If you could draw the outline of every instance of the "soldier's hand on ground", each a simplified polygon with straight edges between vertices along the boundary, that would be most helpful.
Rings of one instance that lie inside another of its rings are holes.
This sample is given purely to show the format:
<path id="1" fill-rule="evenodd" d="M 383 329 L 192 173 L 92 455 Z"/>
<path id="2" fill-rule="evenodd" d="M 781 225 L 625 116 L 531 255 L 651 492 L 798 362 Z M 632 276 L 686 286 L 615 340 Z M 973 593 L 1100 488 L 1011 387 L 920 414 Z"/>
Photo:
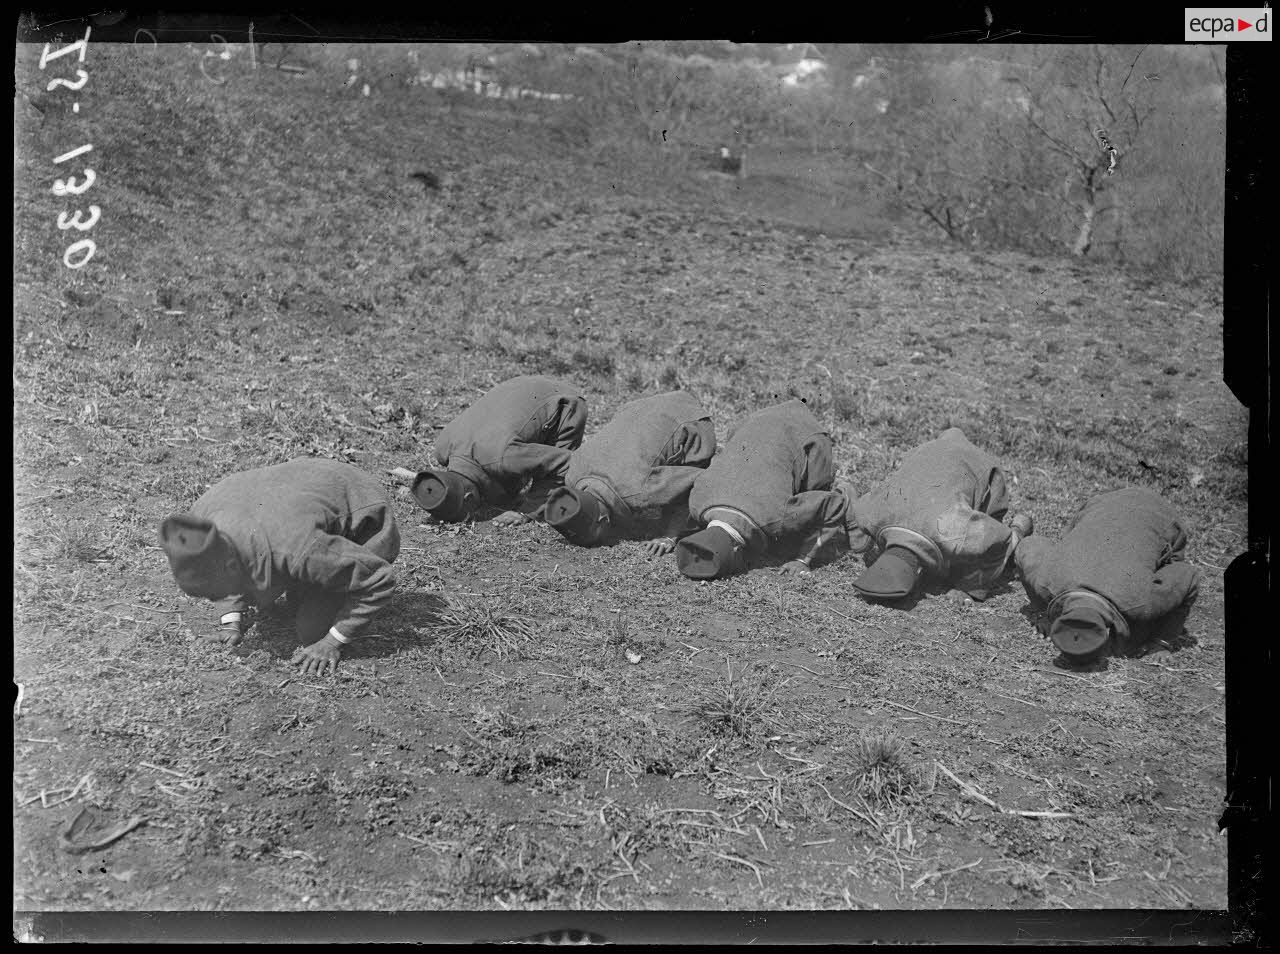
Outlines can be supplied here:
<path id="1" fill-rule="evenodd" d="M 797 560 L 792 560 L 784 564 L 780 567 L 779 572 L 784 575 L 806 575 L 812 572 L 811 568 L 804 562 Z"/>
<path id="2" fill-rule="evenodd" d="M 335 673 L 341 654 L 339 644 L 327 635 L 320 640 L 308 646 L 298 649 L 290 662 L 298 666 L 302 674 L 325 675 Z"/>
<path id="3" fill-rule="evenodd" d="M 1020 512 L 1014 514 L 1009 520 L 1009 526 L 1019 537 L 1024 538 L 1033 534 L 1034 528 L 1034 520 L 1030 514 Z"/>
<path id="4" fill-rule="evenodd" d="M 514 526 L 530 522 L 533 519 L 529 516 L 515 511 L 506 511 L 493 518 L 492 523 L 498 526 Z"/>
<path id="5" fill-rule="evenodd" d="M 672 538 L 660 538 L 644 541 L 641 546 L 641 550 L 646 556 L 651 558 L 665 556 L 675 551 L 676 541 Z"/>

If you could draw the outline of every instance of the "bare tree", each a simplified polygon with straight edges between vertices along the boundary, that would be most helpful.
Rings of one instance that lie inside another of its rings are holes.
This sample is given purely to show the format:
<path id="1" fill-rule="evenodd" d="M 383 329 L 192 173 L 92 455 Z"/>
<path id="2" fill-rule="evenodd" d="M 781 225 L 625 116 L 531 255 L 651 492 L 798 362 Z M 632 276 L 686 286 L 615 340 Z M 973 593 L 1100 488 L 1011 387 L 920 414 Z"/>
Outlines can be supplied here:
<path id="1" fill-rule="evenodd" d="M 648 141 L 658 141 L 663 135 L 674 136 L 689 120 L 693 111 L 697 108 L 702 81 L 711 68 L 711 63 L 700 56 L 687 57 L 660 49 L 645 48 L 637 44 L 625 47 L 621 60 L 625 94 Z"/>
<path id="2" fill-rule="evenodd" d="M 871 138 L 863 166 L 886 191 L 887 198 L 900 207 L 918 214 L 956 242 L 978 239 L 981 224 L 990 217 L 995 194 L 1004 186 L 985 176 L 990 148 L 980 116 L 982 109 L 982 88 L 961 68 L 942 73 L 942 64 L 896 57 L 882 84 L 884 114 L 869 118 L 865 124 Z"/>
<path id="3" fill-rule="evenodd" d="M 1073 208 L 1075 223 L 1071 252 L 1078 257 L 1087 255 L 1094 245 L 1099 216 L 1108 213 L 1119 215 L 1121 207 L 1115 200 L 1114 187 L 1125 156 L 1140 142 L 1145 124 L 1154 111 L 1149 83 L 1132 81 L 1145 49 L 1094 46 L 1055 51 L 1052 57 L 1034 61 L 1025 76 L 1011 75 L 1006 78 L 1019 93 L 1015 100 L 1021 111 L 1021 125 L 1040 141 L 1057 171 L 1047 167 L 1035 182 L 1023 181 L 1024 188 L 1037 187 L 1043 195 L 1046 182 L 1056 179 L 1062 183 L 1059 200 Z M 1009 134 L 1009 123 L 995 126 L 995 134 L 1009 150 L 1025 146 L 1025 140 L 1015 141 Z"/>
<path id="4" fill-rule="evenodd" d="M 808 139 L 811 152 L 816 157 L 823 147 L 831 141 L 831 129 L 841 129 L 845 125 L 840 120 L 842 116 L 850 113 L 848 101 L 828 85 L 805 88 L 795 88 L 787 90 L 782 94 L 786 101 L 788 124 L 796 128 L 797 132 Z"/>
<path id="5" fill-rule="evenodd" d="M 913 213 L 952 240 L 1142 262 L 1160 271 L 1212 275 L 1221 263 L 1224 87 L 1220 51 L 1138 46 L 951 48 L 864 45 L 848 60 L 854 77 L 848 117 L 857 127 L 847 149 L 890 205 Z"/>

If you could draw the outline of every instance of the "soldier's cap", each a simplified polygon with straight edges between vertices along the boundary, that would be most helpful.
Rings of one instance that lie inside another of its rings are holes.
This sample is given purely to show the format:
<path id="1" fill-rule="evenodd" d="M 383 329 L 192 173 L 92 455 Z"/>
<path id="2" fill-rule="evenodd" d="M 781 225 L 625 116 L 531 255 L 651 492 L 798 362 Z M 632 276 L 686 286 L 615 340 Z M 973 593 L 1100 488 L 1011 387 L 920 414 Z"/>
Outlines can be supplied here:
<path id="1" fill-rule="evenodd" d="M 462 522 L 479 508 L 481 501 L 480 489 L 470 480 L 451 471 L 437 469 L 427 469 L 416 474 L 411 490 L 414 497 L 421 506 L 439 519 L 448 522 Z"/>
<path id="2" fill-rule="evenodd" d="M 921 574 L 922 567 L 918 556 L 908 549 L 900 546 L 889 546 L 853 583 L 854 589 L 866 599 L 885 601 L 900 600 L 910 595 L 915 588 Z"/>
<path id="3" fill-rule="evenodd" d="M 572 542 L 581 546 L 589 546 L 603 542 L 609 527 L 609 513 L 600 500 L 592 493 L 568 487 L 560 487 L 551 492 L 547 498 L 545 508 L 545 521 Z"/>
<path id="4" fill-rule="evenodd" d="M 710 527 L 683 538 L 676 545 L 677 565 L 681 573 L 692 579 L 713 579 L 731 575 L 745 571 L 748 566 L 743 546 L 736 543 L 726 531 L 719 527 Z"/>
<path id="5" fill-rule="evenodd" d="M 169 516 L 161 523 L 159 532 L 160 544 L 166 554 L 175 580 L 181 589 L 191 595 L 204 596 L 212 585 L 215 589 L 227 576 L 229 563 L 234 563 L 236 556 L 228 541 L 220 534 L 213 522 L 189 513 L 180 513 Z"/>
<path id="6" fill-rule="evenodd" d="M 1050 639 L 1059 650 L 1074 662 L 1088 662 L 1098 657 L 1105 649 L 1110 637 L 1110 627 L 1104 615 L 1093 605 L 1067 602 L 1058 616 L 1051 625 L 1049 632 Z"/>

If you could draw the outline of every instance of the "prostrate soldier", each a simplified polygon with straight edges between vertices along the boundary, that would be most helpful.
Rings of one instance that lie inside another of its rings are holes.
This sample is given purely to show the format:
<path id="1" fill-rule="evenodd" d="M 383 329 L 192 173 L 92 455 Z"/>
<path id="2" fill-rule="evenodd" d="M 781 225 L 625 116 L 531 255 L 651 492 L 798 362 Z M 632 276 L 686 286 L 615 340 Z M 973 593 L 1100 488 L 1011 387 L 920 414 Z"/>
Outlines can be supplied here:
<path id="1" fill-rule="evenodd" d="M 855 590 L 867 600 L 896 601 L 908 597 L 925 578 L 941 580 L 976 599 L 984 599 L 1003 573 L 1020 539 L 1032 532 L 1031 516 L 1018 513 L 1007 527 L 1001 522 L 1009 507 L 1005 476 L 992 457 L 972 444 L 958 428 L 949 428 L 936 439 L 917 447 L 905 456 L 897 470 L 879 485 L 852 502 L 847 517 L 851 550 L 863 553 L 868 567 L 853 583 Z"/>
<path id="2" fill-rule="evenodd" d="M 791 560 L 782 568 L 783 572 L 807 572 L 819 556 L 835 553 L 848 546 L 844 522 L 848 499 L 833 487 L 832 440 L 802 401 L 793 400 L 751 414 L 738 428 L 707 469 L 697 476 L 690 494 L 689 512 L 701 530 L 680 540 L 675 547 L 679 571 L 692 579 L 712 579 L 747 571 L 752 563 L 771 552 L 791 554 Z"/>
<path id="3" fill-rule="evenodd" d="M 343 647 L 359 635 L 391 597 L 397 581 L 393 563 L 400 549 L 399 531 L 386 492 L 378 480 L 343 462 L 305 458 L 230 475 L 211 487 L 188 512 L 170 516 L 160 524 L 160 541 L 179 587 L 189 595 L 218 601 L 220 627 L 203 638 L 235 645 L 244 637 L 244 614 L 253 603 L 265 610 L 283 593 L 296 611 L 296 631 L 304 646 L 294 660 L 304 672 L 321 673 L 335 670 Z"/>
<path id="4" fill-rule="evenodd" d="M 497 385 L 442 429 L 435 443 L 435 455 L 442 468 L 420 471 L 412 483 L 412 493 L 420 505 L 442 521 L 457 522 L 469 518 L 484 502 L 512 508 L 495 518 L 495 524 L 517 524 L 531 519 L 527 515 L 542 505 L 549 491 L 563 482 L 572 452 L 582 443 L 588 407 L 576 388 L 566 383 L 540 376 L 519 376 Z M 520 493 L 529 480 L 533 482 L 526 493 Z"/>
<path id="5" fill-rule="evenodd" d="M 645 397 L 623 404 L 611 421 L 571 455 L 564 486 L 548 495 L 544 514 L 546 522 L 575 544 L 589 547 L 629 539 L 668 538 L 651 541 L 651 553 L 669 552 L 676 536 L 690 529 L 688 498 L 694 480 L 711 461 L 716 445 L 713 423 L 697 398 L 687 392 L 675 391 Z"/>
<path id="6" fill-rule="evenodd" d="M 1014 559 L 1030 600 L 1047 609 L 1039 624 L 1059 650 L 1074 662 L 1089 662 L 1111 649 L 1123 652 L 1136 651 L 1149 641 L 1176 639 L 1180 635 L 1188 613 L 1198 593 L 1200 570 L 1182 561 L 1187 535 L 1173 507 L 1155 492 L 1141 488 L 1126 488 L 1094 496 L 1081 507 L 1058 544 L 1040 536 L 1021 541 Z"/>

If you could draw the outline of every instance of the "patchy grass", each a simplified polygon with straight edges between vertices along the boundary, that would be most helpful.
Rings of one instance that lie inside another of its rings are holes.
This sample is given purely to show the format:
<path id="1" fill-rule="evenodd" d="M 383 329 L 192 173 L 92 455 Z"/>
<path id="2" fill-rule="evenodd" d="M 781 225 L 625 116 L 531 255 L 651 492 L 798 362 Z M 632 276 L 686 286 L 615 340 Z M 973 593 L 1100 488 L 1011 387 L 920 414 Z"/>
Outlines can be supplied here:
<path id="1" fill-rule="evenodd" d="M 781 715 L 777 702 L 778 695 L 790 680 L 779 678 L 771 668 L 748 663 L 735 674 L 730 660 L 725 658 L 725 675 L 711 685 L 694 686 L 692 697 L 683 704 L 683 711 L 692 718 L 700 720 L 717 733 L 726 733 L 744 740 L 773 735 L 779 730 Z"/>
<path id="2" fill-rule="evenodd" d="M 516 651 L 531 638 L 533 629 L 529 620 L 502 612 L 500 608 L 481 604 L 459 604 L 440 614 L 437 635 L 444 643 L 459 647 L 472 656 L 479 656 L 487 652 L 499 657 Z"/>

